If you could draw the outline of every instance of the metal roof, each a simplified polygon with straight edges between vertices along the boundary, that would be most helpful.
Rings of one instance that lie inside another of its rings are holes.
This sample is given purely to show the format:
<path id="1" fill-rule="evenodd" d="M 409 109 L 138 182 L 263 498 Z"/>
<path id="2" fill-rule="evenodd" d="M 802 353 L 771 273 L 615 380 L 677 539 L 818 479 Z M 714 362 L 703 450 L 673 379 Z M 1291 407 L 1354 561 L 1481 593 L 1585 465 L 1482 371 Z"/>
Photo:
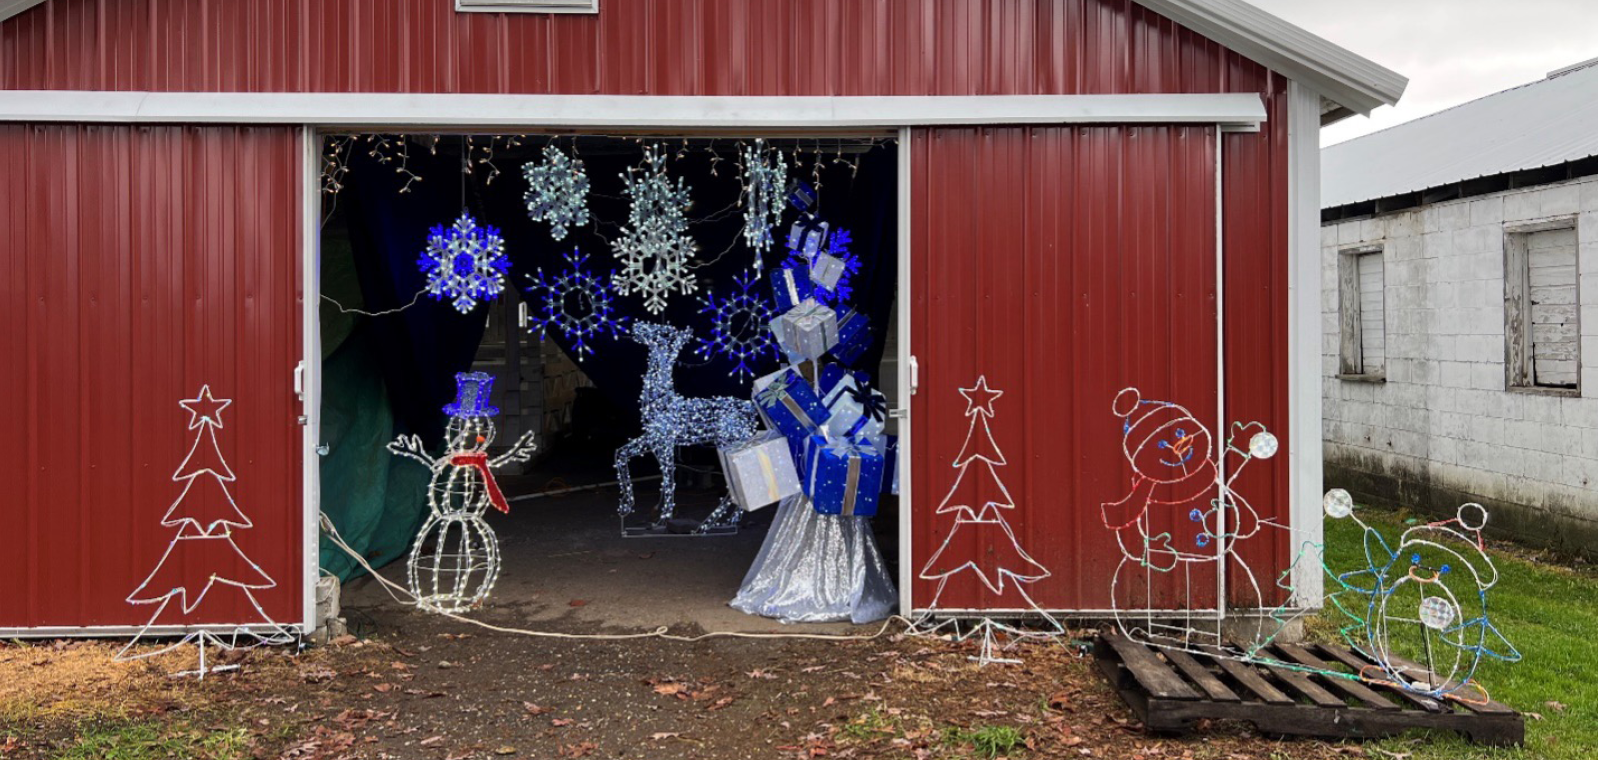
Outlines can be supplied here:
<path id="1" fill-rule="evenodd" d="M 1308 86 L 1336 106 L 1325 109 L 1327 123 L 1353 113 L 1367 114 L 1379 106 L 1396 104 L 1407 85 L 1407 78 L 1241 0 L 1134 0 L 1141 5 L 1295 81 Z M 0 0 L 0 22 L 40 4 L 45 0 Z"/>
<path id="2" fill-rule="evenodd" d="M 1550 73 L 1547 78 L 1501 92 L 1359 138 L 1325 148 L 1322 152 L 1322 208 L 1330 208 L 1451 185 L 1462 181 L 1551 166 L 1598 155 L 1598 63 L 1597 59 Z"/>

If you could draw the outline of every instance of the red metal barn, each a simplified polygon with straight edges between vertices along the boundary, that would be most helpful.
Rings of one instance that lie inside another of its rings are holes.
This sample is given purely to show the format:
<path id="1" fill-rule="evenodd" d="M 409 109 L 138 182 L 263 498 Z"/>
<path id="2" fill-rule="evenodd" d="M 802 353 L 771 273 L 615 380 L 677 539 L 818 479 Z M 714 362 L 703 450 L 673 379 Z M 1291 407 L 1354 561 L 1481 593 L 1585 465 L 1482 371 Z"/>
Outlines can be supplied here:
<path id="1" fill-rule="evenodd" d="M 1235 0 L 46 0 L 0 2 L 0 208 L 4 208 L 0 390 L 11 410 L 0 419 L 0 471 L 11 546 L 0 554 L 0 635 L 110 632 L 144 624 L 150 612 L 124 600 L 158 562 L 172 532 L 160 520 L 174 496 L 173 469 L 195 438 L 178 403 L 206 384 L 231 402 L 216 433 L 253 526 L 233 534 L 240 551 L 277 582 L 255 596 L 272 617 L 310 626 L 316 563 L 316 229 L 318 129 L 583 129 L 897 134 L 900 142 L 900 382 L 906 389 L 902 585 L 907 610 L 927 606 L 934 587 L 915 572 L 950 532 L 940 505 L 971 421 L 960 393 L 981 375 L 1004 393 L 990 422 L 995 444 L 1005 452 L 1015 538 L 1052 574 L 1030 588 L 1040 606 L 1068 612 L 1105 610 L 1119 551 L 1098 506 L 1124 496 L 1129 475 L 1110 401 L 1123 386 L 1185 405 L 1215 431 L 1231 420 L 1260 420 L 1281 437 L 1284 455 L 1254 463 L 1239 484 L 1262 517 L 1318 536 L 1320 479 L 1318 130 L 1323 123 L 1396 101 L 1403 78 Z M 1019 605 L 977 583 L 954 582 L 937 602 L 945 610 L 1001 610 Z M 1281 531 L 1243 548 L 1261 577 L 1273 579 L 1292 563 L 1291 540 Z M 1153 607 L 1225 608 L 1212 572 L 1198 590 L 1152 589 Z M 252 619 L 245 603 L 217 599 L 171 625 L 219 624 Z M 1294 603 L 1316 604 L 1318 575 L 1309 572 Z M 948 549 L 977 556 L 995 549 L 977 541 Z M 963 503 L 983 504 L 997 494 L 972 491 Z"/>

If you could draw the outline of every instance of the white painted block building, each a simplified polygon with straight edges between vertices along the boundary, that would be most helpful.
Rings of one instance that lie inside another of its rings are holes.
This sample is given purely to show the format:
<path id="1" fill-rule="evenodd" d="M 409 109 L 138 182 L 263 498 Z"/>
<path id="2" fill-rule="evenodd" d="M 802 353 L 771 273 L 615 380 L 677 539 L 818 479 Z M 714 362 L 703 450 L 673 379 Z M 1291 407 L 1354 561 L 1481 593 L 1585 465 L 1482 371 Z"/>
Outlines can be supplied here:
<path id="1" fill-rule="evenodd" d="M 1548 78 L 1324 150 L 1322 206 L 1325 485 L 1347 488 L 1363 501 L 1447 515 L 1461 502 L 1478 501 L 1491 508 L 1495 526 L 1506 533 L 1588 554 L 1598 554 L 1598 60 L 1550 74 Z"/>

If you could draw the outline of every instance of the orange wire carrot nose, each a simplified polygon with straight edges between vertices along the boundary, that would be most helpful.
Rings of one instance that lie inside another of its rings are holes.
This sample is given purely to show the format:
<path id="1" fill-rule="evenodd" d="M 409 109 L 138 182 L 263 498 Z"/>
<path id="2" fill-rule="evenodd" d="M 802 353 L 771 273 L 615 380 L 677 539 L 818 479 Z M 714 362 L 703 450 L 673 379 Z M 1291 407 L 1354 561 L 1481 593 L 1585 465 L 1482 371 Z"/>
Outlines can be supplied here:
<path id="1" fill-rule="evenodd" d="M 476 436 L 476 440 L 478 443 L 482 443 L 486 440 L 485 436 L 481 435 L 477 435 L 479 436 Z"/>

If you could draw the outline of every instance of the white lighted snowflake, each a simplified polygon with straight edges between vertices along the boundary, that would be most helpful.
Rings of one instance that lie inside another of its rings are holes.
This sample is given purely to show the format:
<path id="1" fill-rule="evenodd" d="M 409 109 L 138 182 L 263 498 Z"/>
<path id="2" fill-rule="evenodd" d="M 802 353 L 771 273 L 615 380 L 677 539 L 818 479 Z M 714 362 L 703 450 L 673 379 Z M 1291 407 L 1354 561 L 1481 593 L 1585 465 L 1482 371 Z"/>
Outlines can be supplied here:
<path id="1" fill-rule="evenodd" d="M 427 247 L 417 261 L 422 273 L 428 277 L 427 292 L 437 300 L 450 299 L 455 308 L 462 313 L 470 312 L 480 300 L 492 300 L 504 289 L 505 275 L 510 267 L 499 230 L 492 226 L 479 227 L 470 213 L 464 212 L 449 229 L 439 224 L 431 228 Z"/>
<path id="2" fill-rule="evenodd" d="M 532 161 L 523 165 L 523 173 L 530 186 L 523 197 L 531 220 L 550 223 L 551 238 L 558 241 L 565 238 L 569 227 L 583 226 L 589 222 L 588 199 L 590 184 L 582 161 L 568 156 L 552 144 L 543 149 L 544 161 L 541 165 Z"/>
<path id="3" fill-rule="evenodd" d="M 643 164 L 632 168 L 622 175 L 631 204 L 628 221 L 614 245 L 622 269 L 611 277 L 617 294 L 626 296 L 636 292 L 645 299 L 645 309 L 656 315 L 663 310 L 672 291 L 683 294 L 694 292 L 697 286 L 688 264 L 697 247 L 687 232 L 688 222 L 685 213 L 690 205 L 689 190 L 681 178 L 673 185 L 665 173 L 665 156 L 657 145 L 645 148 Z"/>
<path id="4" fill-rule="evenodd" d="M 745 147 L 742 152 L 744 220 L 743 234 L 747 245 L 756 252 L 755 263 L 757 270 L 761 265 L 761 254 L 769 250 L 773 244 L 772 228 L 780 224 L 783 207 L 783 196 L 788 168 L 783 154 L 778 150 L 768 150 L 763 140 L 757 139 L 752 147 Z"/>
<path id="5" fill-rule="evenodd" d="M 542 336 L 554 331 L 570 342 L 579 361 L 592 352 L 591 339 L 608 333 L 613 339 L 621 336 L 626 319 L 615 314 L 612 295 L 600 278 L 586 269 L 587 256 L 575 250 L 565 256 L 568 267 L 555 276 L 547 276 L 541 268 L 528 291 L 534 310 L 529 315 L 529 330 L 536 329 Z"/>
<path id="6" fill-rule="evenodd" d="M 768 352 L 774 359 L 781 357 L 769 324 L 775 317 L 772 306 L 750 287 L 760 279 L 751 271 L 735 278 L 738 289 L 725 298 L 719 300 L 713 291 L 703 301 L 704 307 L 700 312 L 710 315 L 712 331 L 710 338 L 699 338 L 695 351 L 703 360 L 719 355 L 736 361 L 737 365 L 730 374 L 742 377 L 756 374 L 755 363 Z"/>

